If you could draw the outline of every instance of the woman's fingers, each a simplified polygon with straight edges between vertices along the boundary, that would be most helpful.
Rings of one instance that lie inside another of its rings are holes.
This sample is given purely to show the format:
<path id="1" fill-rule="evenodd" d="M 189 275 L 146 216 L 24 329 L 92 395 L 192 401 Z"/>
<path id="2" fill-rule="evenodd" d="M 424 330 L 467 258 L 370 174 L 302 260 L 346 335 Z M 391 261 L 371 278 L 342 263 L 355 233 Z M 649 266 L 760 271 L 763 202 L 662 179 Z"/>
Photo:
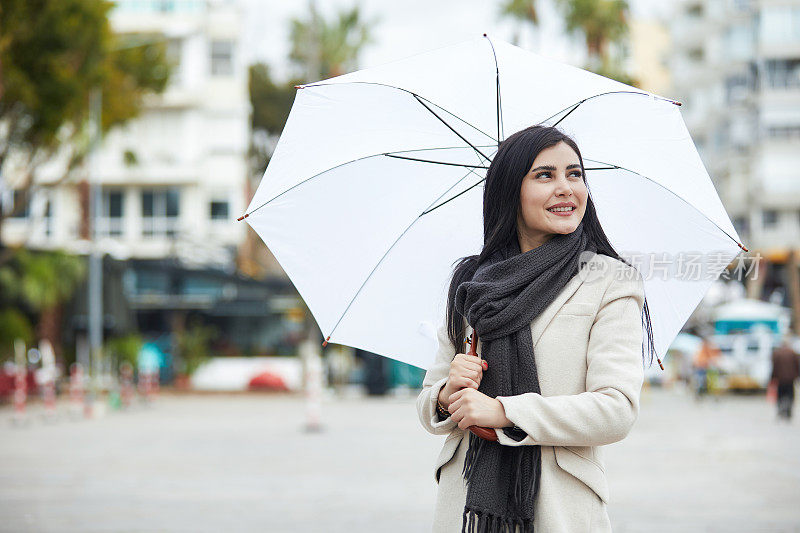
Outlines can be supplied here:
<path id="1" fill-rule="evenodd" d="M 479 382 L 474 379 L 464 376 L 459 376 L 454 380 L 454 384 L 461 388 L 468 387 L 477 389 L 479 386 Z"/>
<path id="2" fill-rule="evenodd" d="M 483 359 L 475 355 L 471 355 L 460 353 L 454 358 L 454 360 L 458 359 L 466 363 L 471 363 L 480 367 L 481 367 L 483 363 Z"/>

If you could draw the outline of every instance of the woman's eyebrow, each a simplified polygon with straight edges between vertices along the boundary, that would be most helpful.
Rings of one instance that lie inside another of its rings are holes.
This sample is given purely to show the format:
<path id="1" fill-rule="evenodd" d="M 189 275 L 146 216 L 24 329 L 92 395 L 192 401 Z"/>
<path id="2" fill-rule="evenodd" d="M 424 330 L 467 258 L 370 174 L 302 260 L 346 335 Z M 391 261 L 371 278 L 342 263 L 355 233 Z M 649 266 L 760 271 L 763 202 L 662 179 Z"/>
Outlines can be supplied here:
<path id="1" fill-rule="evenodd" d="M 543 165 L 532 169 L 531 173 L 540 170 L 544 170 L 555 171 L 556 167 L 552 165 Z M 571 164 L 566 167 L 567 170 L 575 168 L 580 168 L 582 167 L 578 164 Z"/>

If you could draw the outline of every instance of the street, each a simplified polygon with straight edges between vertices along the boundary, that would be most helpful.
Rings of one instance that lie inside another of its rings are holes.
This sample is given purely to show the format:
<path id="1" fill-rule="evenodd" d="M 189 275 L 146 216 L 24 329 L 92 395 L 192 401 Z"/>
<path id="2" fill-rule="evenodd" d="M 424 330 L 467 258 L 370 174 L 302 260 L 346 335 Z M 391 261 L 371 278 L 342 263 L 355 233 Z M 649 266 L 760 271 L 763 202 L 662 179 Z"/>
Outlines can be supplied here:
<path id="1" fill-rule="evenodd" d="M 103 418 L 70 420 L 66 403 L 58 405 L 63 418 L 48 424 L 41 417 L 41 403 L 29 405 L 27 425 L 14 425 L 11 406 L 0 407 L 0 531 L 16 532 L 262 531 L 267 532 L 429 532 L 436 490 L 432 466 L 445 437 L 425 433 L 418 421 L 414 403 L 416 393 L 377 398 L 327 393 L 322 408 L 323 432 L 304 432 L 305 414 L 303 396 L 280 394 L 176 394 L 164 390 L 152 406 L 137 404 L 128 412 L 109 411 Z M 641 415 L 627 439 L 604 448 L 611 499 L 609 512 L 615 532 L 779 532 L 800 531 L 800 422 L 777 423 L 774 408 L 762 395 L 721 397 L 696 403 L 688 393 L 648 388 L 643 390 Z"/>

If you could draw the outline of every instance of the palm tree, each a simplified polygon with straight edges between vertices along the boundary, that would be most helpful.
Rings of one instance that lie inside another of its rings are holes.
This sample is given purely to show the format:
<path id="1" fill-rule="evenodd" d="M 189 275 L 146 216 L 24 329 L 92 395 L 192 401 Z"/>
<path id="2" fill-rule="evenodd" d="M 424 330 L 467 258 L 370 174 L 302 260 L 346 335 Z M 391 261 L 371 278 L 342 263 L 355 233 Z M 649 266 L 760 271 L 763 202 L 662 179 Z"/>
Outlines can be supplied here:
<path id="1" fill-rule="evenodd" d="M 583 34 L 589 58 L 589 69 L 595 71 L 601 70 L 606 72 L 617 70 L 609 56 L 609 45 L 620 42 L 628 35 L 628 22 L 629 8 L 627 0 L 557 0 L 563 11 L 567 32 Z"/>
<path id="2" fill-rule="evenodd" d="M 515 20 L 517 24 L 512 40 L 513 45 L 519 45 L 520 37 L 523 27 L 529 24 L 533 27 L 537 27 L 539 23 L 538 13 L 536 9 L 536 0 L 506 0 L 500 7 L 500 16 L 507 17 Z"/>
<path id="3" fill-rule="evenodd" d="M 49 340 L 58 354 L 61 350 L 61 326 L 63 305 L 73 294 L 85 278 L 85 264 L 81 258 L 61 251 L 35 252 L 20 248 L 16 252 L 9 263 L 0 268 L 0 288 L 9 302 L 22 305 L 37 314 L 36 338 Z"/>
<path id="4" fill-rule="evenodd" d="M 310 81 L 337 76 L 357 68 L 357 59 L 363 47 L 373 41 L 370 30 L 375 21 L 365 21 L 358 6 L 338 12 L 334 20 L 329 21 L 320 16 L 316 8 L 315 2 L 311 0 L 309 4 L 309 18 L 305 20 L 295 18 L 291 20 L 290 40 L 291 44 L 290 59 L 305 70 Z"/>

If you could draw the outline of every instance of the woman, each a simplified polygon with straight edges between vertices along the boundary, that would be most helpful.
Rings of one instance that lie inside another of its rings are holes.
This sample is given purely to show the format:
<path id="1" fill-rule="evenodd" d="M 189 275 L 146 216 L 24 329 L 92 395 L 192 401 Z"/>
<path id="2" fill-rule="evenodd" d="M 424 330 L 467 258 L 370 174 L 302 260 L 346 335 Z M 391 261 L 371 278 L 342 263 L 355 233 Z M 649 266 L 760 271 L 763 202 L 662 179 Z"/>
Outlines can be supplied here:
<path id="1" fill-rule="evenodd" d="M 448 434 L 435 466 L 438 487 L 433 532 L 484 531 L 594 532 L 611 530 L 606 507 L 609 498 L 600 446 L 622 440 L 638 416 L 639 396 L 643 382 L 642 315 L 643 310 L 651 364 L 653 351 L 651 326 L 640 273 L 617 255 L 600 226 L 585 178 L 583 161 L 576 143 L 557 128 L 536 125 L 518 132 L 503 141 L 487 172 L 484 191 L 484 247 L 479 255 L 462 258 L 455 268 L 449 289 L 446 320 L 438 329 L 439 350 L 425 377 L 416 405 L 423 426 L 433 434 Z M 465 354 L 464 339 L 474 325 L 478 338 L 478 357 Z M 474 425 L 494 428 L 498 441 L 483 440 L 466 429 Z"/>

